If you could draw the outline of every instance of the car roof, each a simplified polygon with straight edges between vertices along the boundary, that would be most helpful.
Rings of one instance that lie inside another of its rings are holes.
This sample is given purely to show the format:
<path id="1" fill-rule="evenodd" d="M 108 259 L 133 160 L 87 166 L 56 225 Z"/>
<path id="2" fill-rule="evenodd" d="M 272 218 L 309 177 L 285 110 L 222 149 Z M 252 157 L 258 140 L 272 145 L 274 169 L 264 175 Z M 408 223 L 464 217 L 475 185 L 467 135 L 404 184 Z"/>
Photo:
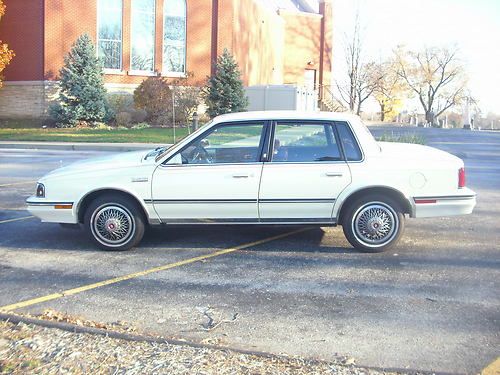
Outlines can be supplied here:
<path id="1" fill-rule="evenodd" d="M 348 113 L 347 113 L 312 111 L 305 111 L 282 110 L 278 111 L 253 111 L 233 113 L 221 115 L 213 119 L 215 123 L 230 121 L 257 120 L 274 120 L 278 119 L 283 120 L 295 119 L 302 120 L 319 120 L 342 121 L 350 121 L 358 119 L 360 118 L 358 116 Z"/>

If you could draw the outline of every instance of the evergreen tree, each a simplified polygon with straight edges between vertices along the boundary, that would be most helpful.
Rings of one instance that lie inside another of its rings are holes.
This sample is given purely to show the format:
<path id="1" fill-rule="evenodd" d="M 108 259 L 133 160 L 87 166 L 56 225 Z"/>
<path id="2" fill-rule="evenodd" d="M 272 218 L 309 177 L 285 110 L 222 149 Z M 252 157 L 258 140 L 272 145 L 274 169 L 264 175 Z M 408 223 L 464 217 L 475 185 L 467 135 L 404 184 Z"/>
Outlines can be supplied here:
<path id="1" fill-rule="evenodd" d="M 106 96 L 106 90 L 104 86 L 102 67 L 97 58 L 95 49 L 89 34 L 83 34 L 75 42 L 71 50 L 64 58 L 64 65 L 60 71 L 60 84 L 59 101 L 49 109 L 52 116 L 57 122 L 63 126 L 73 126 L 80 122 L 87 122 L 92 124 L 110 120 L 113 115 L 108 103 Z"/>
<path id="2" fill-rule="evenodd" d="M 204 90 L 205 94 L 205 102 L 209 116 L 212 117 L 227 113 L 245 111 L 248 105 L 248 98 L 246 97 L 240 72 L 237 64 L 233 57 L 227 49 L 224 49 L 223 54 L 217 58 L 216 71 L 215 75 L 209 78 L 207 85 Z"/>

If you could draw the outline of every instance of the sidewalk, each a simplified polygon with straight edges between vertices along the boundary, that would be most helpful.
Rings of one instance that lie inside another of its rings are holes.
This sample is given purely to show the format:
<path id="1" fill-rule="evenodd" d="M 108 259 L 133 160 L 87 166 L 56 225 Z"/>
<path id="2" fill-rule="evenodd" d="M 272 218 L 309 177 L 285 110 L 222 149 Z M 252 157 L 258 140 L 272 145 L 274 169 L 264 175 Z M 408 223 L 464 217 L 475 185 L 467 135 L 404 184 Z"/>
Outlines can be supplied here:
<path id="1" fill-rule="evenodd" d="M 165 146 L 165 144 L 141 143 L 100 143 L 96 142 L 92 143 L 80 142 L 38 142 L 16 141 L 0 141 L 0 149 L 35 149 L 54 150 L 77 151 L 98 151 L 121 152 L 152 149 L 161 146 Z"/>

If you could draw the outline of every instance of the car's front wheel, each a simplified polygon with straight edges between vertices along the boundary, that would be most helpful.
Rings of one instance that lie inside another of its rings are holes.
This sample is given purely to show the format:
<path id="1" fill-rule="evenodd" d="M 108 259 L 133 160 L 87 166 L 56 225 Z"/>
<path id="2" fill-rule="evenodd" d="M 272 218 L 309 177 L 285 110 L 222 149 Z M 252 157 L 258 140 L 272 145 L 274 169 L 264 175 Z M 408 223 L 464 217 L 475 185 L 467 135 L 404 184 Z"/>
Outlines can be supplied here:
<path id="1" fill-rule="evenodd" d="M 404 230 L 404 215 L 398 203 L 391 198 L 372 195 L 361 198 L 352 203 L 348 208 L 342 223 L 344 233 L 348 241 L 357 249 L 366 252 L 382 252 L 389 249 L 397 244 Z"/>
<path id="2" fill-rule="evenodd" d="M 85 229 L 92 240 L 102 249 L 115 251 L 126 250 L 130 249 L 140 242 L 144 234 L 145 228 L 144 219 L 142 215 L 140 207 L 132 200 L 122 196 L 104 195 L 94 200 L 89 206 L 85 212 L 84 221 Z"/>

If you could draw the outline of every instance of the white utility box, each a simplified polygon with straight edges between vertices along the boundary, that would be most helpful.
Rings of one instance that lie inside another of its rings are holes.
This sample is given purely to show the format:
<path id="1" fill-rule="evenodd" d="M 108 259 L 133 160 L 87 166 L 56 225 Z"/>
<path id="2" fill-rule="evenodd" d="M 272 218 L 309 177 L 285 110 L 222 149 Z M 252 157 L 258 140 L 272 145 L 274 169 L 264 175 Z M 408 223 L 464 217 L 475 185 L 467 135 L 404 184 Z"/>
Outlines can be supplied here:
<path id="1" fill-rule="evenodd" d="M 246 93 L 249 99 L 248 111 L 289 110 L 314 111 L 318 109 L 317 97 L 318 99 L 317 91 L 308 89 L 297 85 L 261 85 L 257 86 L 251 86 L 246 88 Z"/>

